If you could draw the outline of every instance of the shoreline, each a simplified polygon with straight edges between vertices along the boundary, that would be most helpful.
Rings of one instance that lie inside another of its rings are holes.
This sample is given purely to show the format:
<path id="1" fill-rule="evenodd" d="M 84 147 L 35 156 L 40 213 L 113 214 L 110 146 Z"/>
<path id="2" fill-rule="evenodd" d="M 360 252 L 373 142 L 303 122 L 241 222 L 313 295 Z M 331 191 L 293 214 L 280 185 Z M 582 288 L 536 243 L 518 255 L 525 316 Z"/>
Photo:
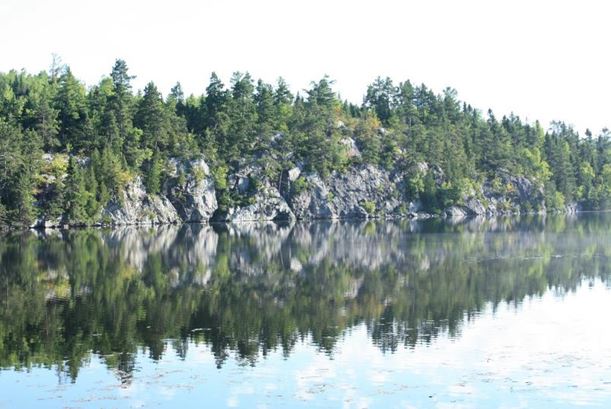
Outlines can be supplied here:
<path id="1" fill-rule="evenodd" d="M 375 221 L 377 222 L 408 221 L 412 222 L 441 221 L 452 224 L 477 220 L 483 221 L 504 218 L 518 218 L 526 216 L 534 217 L 563 216 L 611 212 L 611 209 L 595 210 L 557 211 L 518 213 L 504 213 L 477 215 L 470 215 L 463 217 L 450 217 L 438 214 L 430 214 L 426 217 L 397 216 L 393 217 L 370 217 L 312 218 L 277 220 L 250 220 L 228 221 L 183 221 L 170 223 L 166 222 L 149 222 L 118 224 L 74 224 L 47 226 L 41 225 L 22 228 L 3 227 L 5 233 L 11 232 L 42 231 L 61 231 L 94 229 L 117 230 L 131 227 L 146 228 L 172 226 L 181 227 L 189 225 L 200 226 L 230 226 L 251 225 L 255 224 L 268 225 L 272 223 L 279 226 L 309 223 L 322 223 L 329 222 L 350 223 Z"/>

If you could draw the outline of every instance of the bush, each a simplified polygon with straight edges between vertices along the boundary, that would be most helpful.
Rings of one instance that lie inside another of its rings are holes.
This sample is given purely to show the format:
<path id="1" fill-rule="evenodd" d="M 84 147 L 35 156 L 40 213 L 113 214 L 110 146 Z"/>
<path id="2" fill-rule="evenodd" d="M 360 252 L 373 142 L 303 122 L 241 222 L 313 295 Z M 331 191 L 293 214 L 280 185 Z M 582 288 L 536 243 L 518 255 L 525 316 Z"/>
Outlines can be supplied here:
<path id="1" fill-rule="evenodd" d="M 212 177 L 214 181 L 215 189 L 220 190 L 224 190 L 228 187 L 227 183 L 227 179 L 228 169 L 226 165 L 220 165 L 213 169 L 211 173 L 212 173 Z"/>
<path id="2" fill-rule="evenodd" d="M 424 176 L 422 172 L 418 171 L 412 176 L 407 180 L 407 194 L 409 198 L 415 199 L 419 198 L 421 193 L 424 191 L 425 187 Z"/>
<path id="3" fill-rule="evenodd" d="M 309 184 L 307 180 L 303 177 L 299 177 L 293 182 L 292 187 L 293 194 L 297 195 L 303 192 L 309 188 Z"/>
<path id="4" fill-rule="evenodd" d="M 376 212 L 376 206 L 374 202 L 372 201 L 364 201 L 360 204 L 363 208 L 368 214 L 369 215 L 374 215 Z"/>
<path id="5" fill-rule="evenodd" d="M 196 167 L 192 169 L 192 174 L 194 179 L 196 183 L 200 183 L 205 177 L 205 173 L 203 168 L 201 167 Z M 226 177 L 226 172 L 225 175 Z"/>

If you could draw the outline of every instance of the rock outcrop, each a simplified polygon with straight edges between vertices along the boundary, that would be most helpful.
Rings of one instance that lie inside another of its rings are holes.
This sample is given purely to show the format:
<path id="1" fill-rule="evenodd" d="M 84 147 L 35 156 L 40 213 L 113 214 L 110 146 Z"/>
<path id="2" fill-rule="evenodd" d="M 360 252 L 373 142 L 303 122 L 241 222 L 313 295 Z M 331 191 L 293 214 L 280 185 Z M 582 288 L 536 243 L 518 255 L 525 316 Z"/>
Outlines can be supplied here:
<path id="1" fill-rule="evenodd" d="M 293 212 L 276 188 L 272 187 L 268 187 L 259 191 L 248 198 L 253 202 L 244 206 L 237 206 L 229 208 L 226 212 L 221 213 L 214 219 L 217 221 L 229 222 L 234 223 L 238 222 L 259 221 L 288 221 L 296 219 Z"/>
<path id="2" fill-rule="evenodd" d="M 439 167 L 420 163 L 406 171 L 383 169 L 377 166 L 365 164 L 352 167 L 344 172 L 334 172 L 325 179 L 315 173 L 305 173 L 300 166 L 282 171 L 279 180 L 269 180 L 262 166 L 255 163 L 243 166 L 228 177 L 228 191 L 232 199 L 232 206 L 218 210 L 217 195 L 208 165 L 202 158 L 191 162 L 173 161 L 169 179 L 164 186 L 163 195 L 147 195 L 139 177 L 129 184 L 121 200 L 111 202 L 104 210 L 103 218 L 114 224 L 154 224 L 184 222 L 205 222 L 211 220 L 230 223 L 257 221 L 282 221 L 322 219 L 355 219 L 408 217 L 418 219 L 434 217 L 421 201 L 410 201 L 407 195 L 406 180 L 416 172 L 426 175 L 429 171 L 435 184 L 441 187 L 447 179 Z M 501 170 L 495 180 L 485 182 L 465 194 L 460 201 L 441 211 L 441 217 L 458 220 L 476 216 L 545 211 L 543 189 L 525 177 L 511 175 Z"/>
<path id="3" fill-rule="evenodd" d="M 266 177 L 262 168 L 256 165 L 244 166 L 240 171 L 229 176 L 229 190 L 231 195 L 240 198 L 236 204 L 226 209 L 220 210 L 214 215 L 214 221 L 228 222 L 232 223 L 254 221 L 290 221 L 295 219 L 293 212 L 279 190 L 275 183 Z"/>
<path id="4" fill-rule="evenodd" d="M 181 219 L 176 210 L 168 198 L 162 195 L 152 195 L 147 193 L 140 177 L 136 177 L 133 181 L 129 182 L 122 193 L 121 197 L 111 200 L 107 206 L 102 210 L 102 221 L 114 225 L 156 224 L 170 224 L 179 222 Z"/>
<path id="5" fill-rule="evenodd" d="M 463 219 L 470 215 L 471 213 L 470 209 L 467 208 L 463 206 L 458 206 L 454 205 L 456 206 L 451 206 L 445 209 L 442 215 L 443 217 L 455 219 Z"/>
<path id="6" fill-rule="evenodd" d="M 170 224 L 182 222 L 206 222 L 210 219 L 217 208 L 216 194 L 208 165 L 203 159 L 189 161 L 170 161 L 171 168 L 169 173 L 169 177 L 159 195 L 151 194 L 146 191 L 141 178 L 137 177 L 128 183 L 120 196 L 112 200 L 103 208 L 99 224 L 124 225 L 153 224 Z"/>
<path id="7" fill-rule="evenodd" d="M 167 182 L 164 190 L 167 192 L 167 196 L 183 221 L 188 222 L 205 222 L 210 219 L 218 207 L 214 185 L 208 165 L 203 159 L 187 162 L 171 161 L 172 170 L 171 175 L 171 179 Z"/>
<path id="8" fill-rule="evenodd" d="M 464 206 L 461 207 L 468 216 L 483 215 L 513 214 L 526 213 L 542 213 L 546 211 L 543 188 L 525 177 L 512 175 L 502 170 L 494 181 L 487 180 L 478 190 L 463 198 Z"/>
<path id="9" fill-rule="evenodd" d="M 302 177 L 301 183 L 295 183 L 299 190 L 294 189 L 290 197 L 290 205 L 298 219 L 330 219 L 356 218 L 391 217 L 407 214 L 406 207 L 402 205 L 405 199 L 402 186 L 404 180 L 400 174 L 387 171 L 372 165 L 363 165 L 349 169 L 346 173 L 333 172 L 325 182 L 316 174 L 310 174 Z"/>
<path id="10" fill-rule="evenodd" d="M 227 188 L 223 191 L 216 191 L 213 177 L 206 161 L 202 158 L 190 161 L 170 160 L 166 178 L 159 195 L 147 193 L 141 177 L 131 180 L 118 197 L 114 197 L 101 211 L 99 217 L 90 224 L 130 225 L 147 224 L 204 223 L 212 220 L 230 223 L 254 221 L 284 221 L 322 219 L 360 219 L 408 217 L 414 219 L 434 217 L 436 213 L 428 208 L 425 199 L 414 199 L 413 187 L 426 178 L 441 190 L 448 180 L 442 169 L 424 162 L 418 163 L 409 168 L 401 167 L 389 170 L 370 164 L 355 165 L 342 172 L 335 171 L 323 178 L 317 173 L 304 171 L 302 164 L 283 170 L 275 180 L 270 179 L 263 155 L 255 161 L 242 165 L 227 178 Z M 543 187 L 524 177 L 512 175 L 500 169 L 495 178 L 474 185 L 461 198 L 437 214 L 449 219 L 460 220 L 468 217 L 546 211 Z M 71 223 L 60 216 L 48 217 L 42 214 L 33 227 L 55 227 Z M 352 147 L 352 156 L 357 157 L 361 154 L 352 140 L 346 139 L 343 143 Z M 220 210 L 218 202 L 223 194 L 225 207 Z M 567 212 L 577 211 L 577 205 L 567 206 Z"/>

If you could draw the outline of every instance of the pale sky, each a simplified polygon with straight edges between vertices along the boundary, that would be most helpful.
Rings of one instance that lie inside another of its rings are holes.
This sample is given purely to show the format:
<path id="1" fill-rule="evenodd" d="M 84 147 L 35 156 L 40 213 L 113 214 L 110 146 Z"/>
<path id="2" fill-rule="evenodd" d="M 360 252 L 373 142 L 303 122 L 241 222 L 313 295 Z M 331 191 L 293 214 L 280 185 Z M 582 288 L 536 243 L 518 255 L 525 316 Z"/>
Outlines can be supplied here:
<path id="1" fill-rule="evenodd" d="M 609 96 L 611 92 L 611 5 L 608 1 L 464 0 L 403 1 L 381 0 L 303 0 L 229 0 L 221 1 L 173 0 L 169 1 L 139 0 L 0 0 L 0 71 L 24 68 L 32 73 L 48 69 L 53 53 L 57 53 L 79 78 L 92 85 L 109 72 L 116 58 L 126 59 L 138 89 L 152 79 L 165 94 L 178 79 L 186 93 L 202 94 L 212 71 L 216 71 L 227 83 L 233 71 L 248 71 L 254 76 L 273 83 L 278 76 L 283 76 L 296 92 L 326 74 L 336 81 L 335 88 L 343 98 L 360 104 L 367 85 L 377 76 L 389 76 L 397 82 L 409 79 L 414 83 L 423 83 L 440 93 L 447 85 L 457 89 L 459 98 L 484 111 L 492 107 L 497 117 L 513 112 L 531 121 L 539 118 L 545 126 L 550 120 L 559 119 L 574 125 L 582 132 L 588 126 L 596 134 L 602 127 L 611 126 Z"/>

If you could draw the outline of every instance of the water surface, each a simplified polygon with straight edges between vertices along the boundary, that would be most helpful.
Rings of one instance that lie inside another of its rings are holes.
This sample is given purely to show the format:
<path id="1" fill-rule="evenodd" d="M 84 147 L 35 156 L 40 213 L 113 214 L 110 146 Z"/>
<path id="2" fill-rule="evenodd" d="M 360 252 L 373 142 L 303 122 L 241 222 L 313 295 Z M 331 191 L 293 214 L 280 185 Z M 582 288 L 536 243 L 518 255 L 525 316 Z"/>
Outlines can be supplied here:
<path id="1" fill-rule="evenodd" d="M 419 222 L 314 223 L 293 225 L 245 224 L 231 227 L 194 225 L 106 230 L 54 231 L 13 235 L 0 239 L 0 407 L 250 407 L 418 407 L 611 407 L 611 332 L 608 317 L 611 301 L 608 279 L 611 269 L 611 213 L 592 213 L 569 217 L 530 217 L 447 224 L 439 221 Z"/>

